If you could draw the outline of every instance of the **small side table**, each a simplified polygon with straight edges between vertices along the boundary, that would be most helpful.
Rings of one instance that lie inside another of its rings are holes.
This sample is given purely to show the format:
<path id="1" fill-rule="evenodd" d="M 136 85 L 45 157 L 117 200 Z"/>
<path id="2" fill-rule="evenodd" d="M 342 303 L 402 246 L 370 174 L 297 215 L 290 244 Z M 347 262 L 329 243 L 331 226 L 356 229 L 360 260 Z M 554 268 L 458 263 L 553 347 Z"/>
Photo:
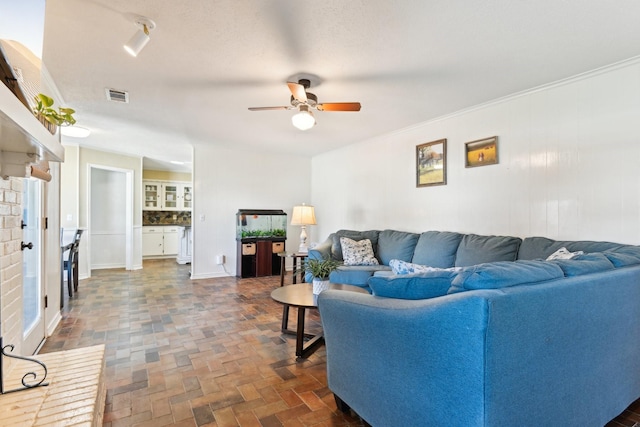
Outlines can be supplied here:
<path id="1" fill-rule="evenodd" d="M 297 276 L 299 273 L 300 279 L 300 283 L 304 283 L 304 274 L 305 270 L 304 265 L 305 261 L 308 256 L 308 253 L 292 252 L 281 252 L 277 254 L 281 258 L 280 281 L 280 287 L 284 286 L 284 280 L 286 273 L 285 266 L 285 262 L 286 258 L 293 258 L 292 283 L 297 284 Z"/>

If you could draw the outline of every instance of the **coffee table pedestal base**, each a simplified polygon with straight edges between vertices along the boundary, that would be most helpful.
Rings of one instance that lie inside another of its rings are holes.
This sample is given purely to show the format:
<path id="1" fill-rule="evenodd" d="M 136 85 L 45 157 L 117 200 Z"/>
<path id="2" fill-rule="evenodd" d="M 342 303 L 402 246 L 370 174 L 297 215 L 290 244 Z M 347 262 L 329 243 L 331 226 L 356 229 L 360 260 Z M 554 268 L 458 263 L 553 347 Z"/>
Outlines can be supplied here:
<path id="1" fill-rule="evenodd" d="M 315 335 L 309 334 L 304 332 L 305 319 L 306 309 L 303 307 L 297 307 L 298 315 L 296 331 L 288 329 L 289 305 L 284 305 L 281 331 L 283 333 L 296 336 L 296 355 L 298 360 L 307 358 L 317 350 L 320 346 L 324 344 L 324 337 L 322 333 Z M 309 340 L 305 344 L 305 337 Z"/>

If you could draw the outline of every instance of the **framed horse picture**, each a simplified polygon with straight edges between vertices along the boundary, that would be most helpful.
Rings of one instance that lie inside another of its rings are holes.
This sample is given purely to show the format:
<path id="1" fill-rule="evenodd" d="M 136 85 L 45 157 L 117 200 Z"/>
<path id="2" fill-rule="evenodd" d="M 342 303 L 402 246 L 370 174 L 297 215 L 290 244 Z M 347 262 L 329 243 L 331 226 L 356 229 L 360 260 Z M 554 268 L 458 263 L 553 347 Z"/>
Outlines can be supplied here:
<path id="1" fill-rule="evenodd" d="M 466 151 L 465 167 L 469 168 L 474 167 L 498 164 L 498 157 L 497 136 L 492 137 L 465 143 Z"/>
<path id="2" fill-rule="evenodd" d="M 432 142 L 421 144 L 416 147 L 416 183 L 417 187 L 422 187 L 440 185 L 446 185 L 446 139 L 441 139 Z"/>

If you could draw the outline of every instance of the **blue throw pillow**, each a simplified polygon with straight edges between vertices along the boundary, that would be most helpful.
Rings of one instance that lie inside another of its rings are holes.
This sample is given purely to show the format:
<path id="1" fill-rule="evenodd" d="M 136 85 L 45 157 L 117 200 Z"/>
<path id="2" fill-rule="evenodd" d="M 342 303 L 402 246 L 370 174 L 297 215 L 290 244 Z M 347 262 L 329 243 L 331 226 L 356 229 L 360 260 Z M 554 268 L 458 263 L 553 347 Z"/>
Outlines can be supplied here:
<path id="1" fill-rule="evenodd" d="M 413 263 L 432 266 L 433 267 L 444 268 L 453 267 L 455 263 L 456 253 L 463 235 L 455 232 L 428 231 L 421 234 L 415 248 L 412 260 Z"/>
<path id="2" fill-rule="evenodd" d="M 416 233 L 406 232 L 394 230 L 384 230 L 380 232 L 378 239 L 378 244 L 377 255 L 382 264 L 389 265 L 390 259 L 398 259 L 409 262 L 412 260 L 416 244 L 420 235 Z"/>
<path id="3" fill-rule="evenodd" d="M 614 269 L 614 266 L 610 260 L 602 253 L 591 253 L 589 254 L 579 255 L 570 260 L 558 260 L 550 261 L 548 262 L 557 264 L 563 271 L 565 276 L 569 277 L 587 274 Z"/>
<path id="4" fill-rule="evenodd" d="M 368 284 L 372 291 L 373 295 L 387 298 L 406 299 L 410 300 L 425 299 L 446 295 L 452 280 L 456 273 L 448 270 L 439 270 L 437 271 L 391 276 L 373 276 L 368 280 Z"/>
<path id="5" fill-rule="evenodd" d="M 525 260 L 512 262 L 505 261 L 481 264 L 462 269 L 454 279 L 448 293 L 454 293 L 467 290 L 484 289 L 497 289 L 501 288 L 546 281 L 565 277 L 562 270 L 558 265 L 549 262 L 536 260 Z"/>
<path id="6" fill-rule="evenodd" d="M 518 249 L 522 241 L 520 238 L 507 236 L 484 236 L 472 234 L 463 235 L 456 254 L 455 266 L 462 267 L 486 263 L 501 261 L 514 261 L 517 259 Z"/>

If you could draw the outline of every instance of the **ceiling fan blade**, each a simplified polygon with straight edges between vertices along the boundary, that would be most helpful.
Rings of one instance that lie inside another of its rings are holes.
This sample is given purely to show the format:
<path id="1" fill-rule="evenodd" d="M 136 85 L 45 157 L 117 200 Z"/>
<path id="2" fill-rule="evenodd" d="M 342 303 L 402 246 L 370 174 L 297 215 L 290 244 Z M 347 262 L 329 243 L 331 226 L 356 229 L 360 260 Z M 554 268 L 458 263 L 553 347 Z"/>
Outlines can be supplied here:
<path id="1" fill-rule="evenodd" d="M 248 109 L 251 111 L 258 111 L 277 110 L 288 110 L 292 108 L 293 107 L 281 106 L 276 106 L 272 107 L 249 107 Z"/>
<path id="2" fill-rule="evenodd" d="M 294 98 L 301 102 L 307 102 L 307 97 L 306 93 L 305 88 L 302 84 L 290 82 L 286 82 Z"/>
<path id="3" fill-rule="evenodd" d="M 316 108 L 320 111 L 360 111 L 362 105 L 358 102 L 348 102 L 344 103 L 326 103 L 318 104 Z"/>

